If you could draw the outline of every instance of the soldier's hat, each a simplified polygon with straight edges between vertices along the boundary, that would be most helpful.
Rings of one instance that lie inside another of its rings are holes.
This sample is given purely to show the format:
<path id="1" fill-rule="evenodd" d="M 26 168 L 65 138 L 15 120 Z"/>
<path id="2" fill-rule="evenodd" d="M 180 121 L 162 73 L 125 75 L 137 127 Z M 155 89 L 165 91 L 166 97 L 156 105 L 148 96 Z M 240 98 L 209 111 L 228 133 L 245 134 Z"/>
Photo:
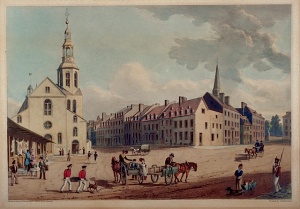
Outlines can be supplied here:
<path id="1" fill-rule="evenodd" d="M 12 164 L 16 164 L 14 163 L 17 161 L 13 160 Z"/>
<path id="2" fill-rule="evenodd" d="M 73 165 L 71 164 L 70 164 L 66 167 L 71 167 Z"/>
<path id="3" fill-rule="evenodd" d="M 278 159 L 276 155 L 275 162 L 276 163 L 278 163 L 280 161 L 279 158 Z"/>
<path id="4" fill-rule="evenodd" d="M 88 166 L 83 165 L 85 166 L 82 166 L 82 168 L 86 168 Z"/>
<path id="5" fill-rule="evenodd" d="M 174 157 L 174 154 L 172 153 L 168 156 L 170 156 Z"/>

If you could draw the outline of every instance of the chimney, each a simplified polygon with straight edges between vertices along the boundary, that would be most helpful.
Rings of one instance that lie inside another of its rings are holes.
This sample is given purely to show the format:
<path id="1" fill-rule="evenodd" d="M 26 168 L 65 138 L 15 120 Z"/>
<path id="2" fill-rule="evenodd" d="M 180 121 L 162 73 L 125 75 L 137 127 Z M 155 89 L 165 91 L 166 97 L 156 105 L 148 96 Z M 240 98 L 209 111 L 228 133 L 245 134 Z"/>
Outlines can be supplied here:
<path id="1" fill-rule="evenodd" d="M 182 98 L 183 97 L 179 96 L 179 107 L 182 103 Z"/>
<path id="2" fill-rule="evenodd" d="M 140 102 L 139 107 L 139 112 L 142 112 L 144 109 L 144 104 L 141 104 Z"/>
<path id="3" fill-rule="evenodd" d="M 246 108 L 247 104 L 243 102 L 241 102 L 242 114 L 243 115 L 245 114 L 244 110 L 245 112 L 245 106 Z"/>
<path id="4" fill-rule="evenodd" d="M 229 96 L 225 96 L 225 104 L 230 105 L 230 97 Z"/>
<path id="5" fill-rule="evenodd" d="M 224 102 L 224 99 L 225 93 L 221 93 L 219 94 L 221 102 L 225 103 Z"/>
<path id="6" fill-rule="evenodd" d="M 167 106 L 169 104 L 169 100 L 165 100 L 165 106 Z"/>

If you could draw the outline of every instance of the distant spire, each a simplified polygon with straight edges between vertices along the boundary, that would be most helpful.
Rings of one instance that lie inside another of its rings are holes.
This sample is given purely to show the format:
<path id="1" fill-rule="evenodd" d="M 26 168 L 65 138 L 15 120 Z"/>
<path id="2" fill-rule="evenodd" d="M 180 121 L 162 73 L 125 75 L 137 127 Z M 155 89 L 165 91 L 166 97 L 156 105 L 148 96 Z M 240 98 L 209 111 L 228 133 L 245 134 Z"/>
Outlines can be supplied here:
<path id="1" fill-rule="evenodd" d="M 215 78 L 214 82 L 213 95 L 219 97 L 219 94 L 221 89 L 220 84 L 219 73 L 218 64 L 218 60 L 217 62 L 216 69 Z"/>

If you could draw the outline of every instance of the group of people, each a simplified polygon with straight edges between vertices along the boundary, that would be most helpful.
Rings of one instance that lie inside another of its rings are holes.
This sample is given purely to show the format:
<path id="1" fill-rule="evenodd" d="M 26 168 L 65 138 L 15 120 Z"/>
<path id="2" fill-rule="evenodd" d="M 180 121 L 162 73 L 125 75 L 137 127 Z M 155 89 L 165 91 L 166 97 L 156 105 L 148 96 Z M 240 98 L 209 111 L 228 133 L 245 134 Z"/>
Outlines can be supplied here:
<path id="1" fill-rule="evenodd" d="M 87 166 L 83 165 L 81 170 L 80 171 L 78 175 L 79 185 L 77 188 L 76 192 L 79 193 L 81 191 L 85 191 L 87 186 L 88 181 L 89 182 L 86 177 L 86 170 Z M 60 190 L 61 194 L 62 193 L 64 192 L 64 188 L 68 182 L 69 186 L 69 191 L 72 191 L 71 182 L 71 174 L 72 164 L 70 164 L 66 167 L 68 168 L 64 170 L 64 179 L 63 177 L 64 182 Z"/>
<path id="2" fill-rule="evenodd" d="M 261 139 L 260 143 L 258 140 L 256 140 L 255 145 L 256 152 L 259 152 L 264 150 L 264 145 Z"/>
<path id="3" fill-rule="evenodd" d="M 280 159 L 276 156 L 274 164 L 272 167 L 273 180 L 274 184 L 274 192 L 275 194 L 281 191 L 281 188 L 279 183 L 279 179 L 281 175 L 281 172 Z M 241 194 L 242 190 L 242 186 L 243 164 L 239 164 L 237 169 L 234 174 L 235 178 L 236 186 L 236 190 L 240 191 Z M 244 185 L 246 182 L 247 181 L 244 181 Z"/>

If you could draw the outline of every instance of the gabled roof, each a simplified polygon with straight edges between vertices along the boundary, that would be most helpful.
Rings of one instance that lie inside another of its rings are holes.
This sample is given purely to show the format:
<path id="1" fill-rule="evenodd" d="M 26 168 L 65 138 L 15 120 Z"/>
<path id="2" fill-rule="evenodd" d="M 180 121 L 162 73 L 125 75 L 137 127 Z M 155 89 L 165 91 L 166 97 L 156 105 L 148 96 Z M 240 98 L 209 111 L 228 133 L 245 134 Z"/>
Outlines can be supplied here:
<path id="1" fill-rule="evenodd" d="M 142 121 L 146 121 L 157 120 L 160 116 L 162 112 L 163 112 L 166 107 L 165 105 L 160 105 L 162 106 L 158 106 L 154 108 L 143 116 Z M 145 116 L 147 116 L 147 120 L 146 118 Z M 150 117 L 151 114 L 151 119 Z"/>
<path id="2" fill-rule="evenodd" d="M 263 119 L 265 118 L 263 117 L 262 114 L 259 113 L 248 106 L 245 106 L 245 109 L 249 109 L 248 110 L 251 114 L 257 116 L 255 117 L 259 117 Z M 236 108 L 236 109 L 239 113 L 243 115 L 243 109 L 241 108 Z"/>
<path id="3" fill-rule="evenodd" d="M 203 98 L 201 97 L 193 99 L 184 101 L 180 104 L 178 103 L 170 104 L 164 112 L 164 118 L 171 118 L 188 115 L 194 114 L 197 110 L 200 104 L 201 100 L 203 101 Z"/>
<path id="4" fill-rule="evenodd" d="M 239 113 L 233 106 L 229 105 L 224 102 L 222 102 L 219 98 L 208 92 L 206 92 L 206 94 L 204 96 L 208 94 L 210 96 L 220 105 L 224 108 L 231 110 L 235 112 Z"/>

